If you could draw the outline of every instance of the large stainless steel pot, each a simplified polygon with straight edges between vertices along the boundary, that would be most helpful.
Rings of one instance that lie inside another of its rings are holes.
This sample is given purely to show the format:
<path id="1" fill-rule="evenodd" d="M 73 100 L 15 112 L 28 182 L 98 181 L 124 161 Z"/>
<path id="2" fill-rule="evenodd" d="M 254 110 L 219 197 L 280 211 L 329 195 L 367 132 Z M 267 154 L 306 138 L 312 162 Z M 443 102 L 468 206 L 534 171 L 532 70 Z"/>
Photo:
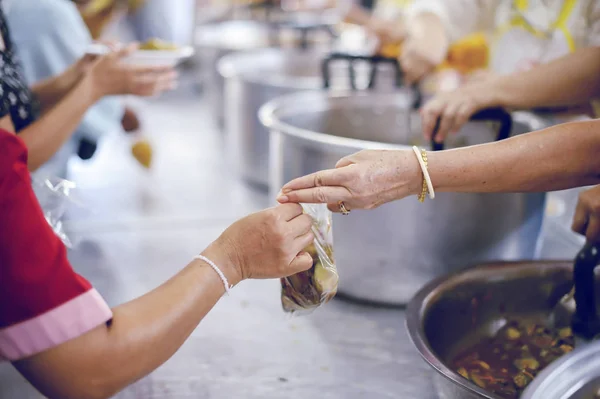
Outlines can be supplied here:
<path id="1" fill-rule="evenodd" d="M 474 194 L 438 193 L 434 201 L 419 202 L 414 198 L 408 198 L 368 211 L 354 211 L 350 217 L 334 217 L 335 254 L 341 277 L 339 290 L 341 294 L 368 301 L 397 305 L 405 304 L 419 288 L 435 277 L 471 264 L 494 260 L 534 259 L 544 208 L 545 194 Z M 283 184 L 294 178 L 324 169 L 332 168 L 340 158 L 364 149 L 387 149 L 406 150 L 415 144 L 427 147 L 421 136 L 420 119 L 416 112 L 407 112 L 413 99 L 405 93 L 328 94 L 321 92 L 306 92 L 289 95 L 266 104 L 260 111 L 261 121 L 271 130 L 270 177 L 273 198 Z M 498 133 L 485 122 L 471 122 L 445 144 L 450 147 L 493 141 Z M 530 130 L 528 125 L 513 123 L 513 135 Z"/>
<path id="2" fill-rule="evenodd" d="M 218 60 L 223 56 L 232 52 L 271 47 L 300 47 L 303 43 L 307 43 L 311 46 L 326 46 L 331 39 L 331 35 L 325 31 L 325 25 L 313 26 L 288 24 L 284 26 L 265 22 L 237 20 L 203 25 L 197 28 L 195 41 L 201 64 L 200 73 L 200 81 L 206 93 L 208 100 L 213 108 L 213 112 L 219 127 L 223 127 L 224 123 L 223 108 L 223 95 L 224 81 L 217 69 Z M 298 34 L 309 31 L 306 35 L 305 40 L 300 38 Z"/>
<path id="3" fill-rule="evenodd" d="M 322 74 L 324 65 L 328 65 L 331 90 L 335 91 L 351 89 L 349 62 L 360 62 L 354 67 L 355 75 L 355 83 L 358 88 L 367 86 L 370 81 L 372 68 L 377 68 L 378 76 L 374 85 L 378 91 L 393 91 L 400 82 L 396 63 L 376 57 L 360 57 L 338 54 L 331 60 L 327 52 L 318 50 L 307 51 L 296 49 L 264 49 L 237 53 L 226 55 L 219 61 L 218 70 L 225 83 L 224 99 L 225 109 L 225 131 L 227 132 L 228 152 L 238 173 L 247 181 L 264 189 L 269 187 L 269 130 L 258 120 L 258 111 L 262 105 L 273 99 L 289 93 L 323 88 L 325 83 Z"/>
<path id="4" fill-rule="evenodd" d="M 523 399 L 596 399 L 600 394 L 600 342 L 594 342 L 589 345 L 579 348 L 548 366 L 545 370 L 541 372 L 531 384 L 527 388 L 521 397 Z"/>
<path id="5" fill-rule="evenodd" d="M 510 319 L 523 319 L 551 325 L 553 310 L 562 296 L 568 292 L 575 282 L 575 291 L 579 293 L 577 299 L 577 313 L 572 316 L 574 331 L 588 338 L 596 334 L 599 328 L 597 307 L 598 299 L 594 293 L 599 281 L 594 282 L 594 270 L 600 259 L 598 247 L 586 246 L 578 255 L 575 266 L 571 262 L 549 261 L 487 264 L 436 279 L 425 286 L 417 293 L 408 306 L 406 316 L 406 325 L 412 341 L 423 358 L 435 370 L 434 383 L 440 399 L 502 399 L 464 378 L 449 366 L 452 357 L 486 337 L 492 336 Z M 547 392 L 550 385 L 542 373 L 540 383 L 534 378 L 533 391 Z M 542 395 L 535 398 L 552 399 L 552 395 Z M 556 370 L 566 370 L 559 363 Z M 570 374 L 578 372 L 569 369 Z M 573 364 L 566 360 L 563 364 Z M 556 382 L 555 387 L 563 385 Z"/>

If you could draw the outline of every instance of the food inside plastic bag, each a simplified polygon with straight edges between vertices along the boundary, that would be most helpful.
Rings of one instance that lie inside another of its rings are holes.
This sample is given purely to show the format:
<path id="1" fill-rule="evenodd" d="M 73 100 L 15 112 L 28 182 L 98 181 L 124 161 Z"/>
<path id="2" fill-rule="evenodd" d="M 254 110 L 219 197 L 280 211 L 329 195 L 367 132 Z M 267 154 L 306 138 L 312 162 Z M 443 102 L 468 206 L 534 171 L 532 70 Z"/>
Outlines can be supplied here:
<path id="1" fill-rule="evenodd" d="M 62 220 L 70 203 L 75 202 L 72 196 L 72 191 L 77 186 L 74 182 L 50 176 L 39 177 L 33 175 L 32 180 L 33 189 L 42 209 L 46 219 L 56 234 L 67 247 L 72 248 L 72 243 L 64 230 Z"/>
<path id="2" fill-rule="evenodd" d="M 281 298 L 284 311 L 291 313 L 302 312 L 310 312 L 334 297 L 337 291 L 339 279 L 333 255 L 332 222 L 332 215 L 325 204 L 314 205 L 310 204 L 303 204 L 304 212 L 312 217 L 314 221 L 312 229 L 315 236 L 314 243 L 305 249 L 313 259 L 313 265 L 311 269 L 286 278 L 281 279 L 282 291 Z"/>

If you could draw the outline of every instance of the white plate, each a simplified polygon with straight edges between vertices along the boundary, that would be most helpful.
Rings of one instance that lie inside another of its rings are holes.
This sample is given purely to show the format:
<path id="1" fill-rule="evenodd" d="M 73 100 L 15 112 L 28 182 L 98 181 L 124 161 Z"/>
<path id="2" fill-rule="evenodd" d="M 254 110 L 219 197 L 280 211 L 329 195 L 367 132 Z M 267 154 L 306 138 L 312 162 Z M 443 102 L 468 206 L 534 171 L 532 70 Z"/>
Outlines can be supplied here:
<path id="1" fill-rule="evenodd" d="M 123 61 L 132 65 L 157 66 L 175 66 L 185 59 L 191 57 L 194 53 L 194 49 L 188 45 L 175 50 L 137 50 Z M 97 43 L 89 45 L 86 51 L 87 54 L 98 55 L 103 55 L 109 53 L 109 49 L 107 46 Z"/>

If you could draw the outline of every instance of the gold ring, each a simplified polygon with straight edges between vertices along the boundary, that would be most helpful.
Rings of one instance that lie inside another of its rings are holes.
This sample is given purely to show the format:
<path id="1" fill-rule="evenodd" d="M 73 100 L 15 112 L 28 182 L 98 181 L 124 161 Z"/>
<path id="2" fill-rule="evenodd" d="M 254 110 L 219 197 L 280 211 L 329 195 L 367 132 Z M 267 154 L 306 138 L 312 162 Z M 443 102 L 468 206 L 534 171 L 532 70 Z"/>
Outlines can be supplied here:
<path id="1" fill-rule="evenodd" d="M 350 212 L 351 211 L 347 209 L 343 201 L 339 201 L 338 204 L 339 209 L 343 216 L 344 215 L 348 215 Z"/>

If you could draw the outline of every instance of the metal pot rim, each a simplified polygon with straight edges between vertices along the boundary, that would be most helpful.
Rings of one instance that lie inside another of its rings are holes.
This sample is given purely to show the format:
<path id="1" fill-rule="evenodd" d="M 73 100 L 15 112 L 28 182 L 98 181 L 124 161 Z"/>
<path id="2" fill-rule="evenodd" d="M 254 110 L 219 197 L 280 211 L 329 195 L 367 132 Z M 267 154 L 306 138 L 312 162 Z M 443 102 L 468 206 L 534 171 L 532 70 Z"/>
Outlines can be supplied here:
<path id="1" fill-rule="evenodd" d="M 371 149 L 397 150 L 410 148 L 410 146 L 355 139 L 336 136 L 324 133 L 316 132 L 301 128 L 296 127 L 282 121 L 276 115 L 277 111 L 281 110 L 303 98 L 313 99 L 320 99 L 352 98 L 374 96 L 396 98 L 405 94 L 396 92 L 394 93 L 357 93 L 350 91 L 337 91 L 334 93 L 327 92 L 323 90 L 317 91 L 308 91 L 289 94 L 275 99 L 268 102 L 261 107 L 259 111 L 259 118 L 262 124 L 270 130 L 280 132 L 301 139 L 327 145 L 350 148 L 358 150 Z"/>
<path id="2" fill-rule="evenodd" d="M 489 274 L 504 267 L 514 273 L 522 272 L 525 267 L 538 267 L 542 265 L 552 265 L 556 267 L 569 268 L 573 265 L 571 261 L 516 261 L 512 262 L 494 262 L 486 263 L 472 267 L 434 279 L 419 290 L 407 305 L 405 326 L 413 344 L 423 359 L 438 373 L 456 385 L 472 393 L 477 394 L 487 399 L 503 399 L 486 391 L 474 384 L 466 380 L 456 372 L 444 364 L 435 353 L 425 336 L 422 320 L 432 296 L 439 289 L 445 286 L 457 285 L 468 276 L 474 274 Z"/>
<path id="3" fill-rule="evenodd" d="M 320 75 L 316 76 L 300 76 L 270 75 L 260 71 L 261 67 L 253 63 L 241 62 L 251 60 L 254 58 L 261 58 L 279 55 L 286 56 L 286 54 L 293 55 L 305 54 L 307 56 L 316 56 L 325 55 L 325 52 L 316 50 L 284 49 L 270 47 L 266 48 L 245 50 L 228 54 L 222 57 L 217 64 L 217 69 L 220 75 L 226 79 L 228 78 L 239 77 L 248 82 L 253 83 L 276 87 L 283 87 L 300 90 L 318 90 L 322 85 L 322 79 Z"/>
<path id="4" fill-rule="evenodd" d="M 567 398 L 582 385 L 600 377 L 600 360 L 600 342 L 593 342 L 576 349 L 572 352 L 561 357 L 540 372 L 523 393 L 522 399 L 549 398 L 543 394 L 553 393 L 553 398 Z M 558 382 L 557 376 L 561 376 L 562 381 Z"/>

